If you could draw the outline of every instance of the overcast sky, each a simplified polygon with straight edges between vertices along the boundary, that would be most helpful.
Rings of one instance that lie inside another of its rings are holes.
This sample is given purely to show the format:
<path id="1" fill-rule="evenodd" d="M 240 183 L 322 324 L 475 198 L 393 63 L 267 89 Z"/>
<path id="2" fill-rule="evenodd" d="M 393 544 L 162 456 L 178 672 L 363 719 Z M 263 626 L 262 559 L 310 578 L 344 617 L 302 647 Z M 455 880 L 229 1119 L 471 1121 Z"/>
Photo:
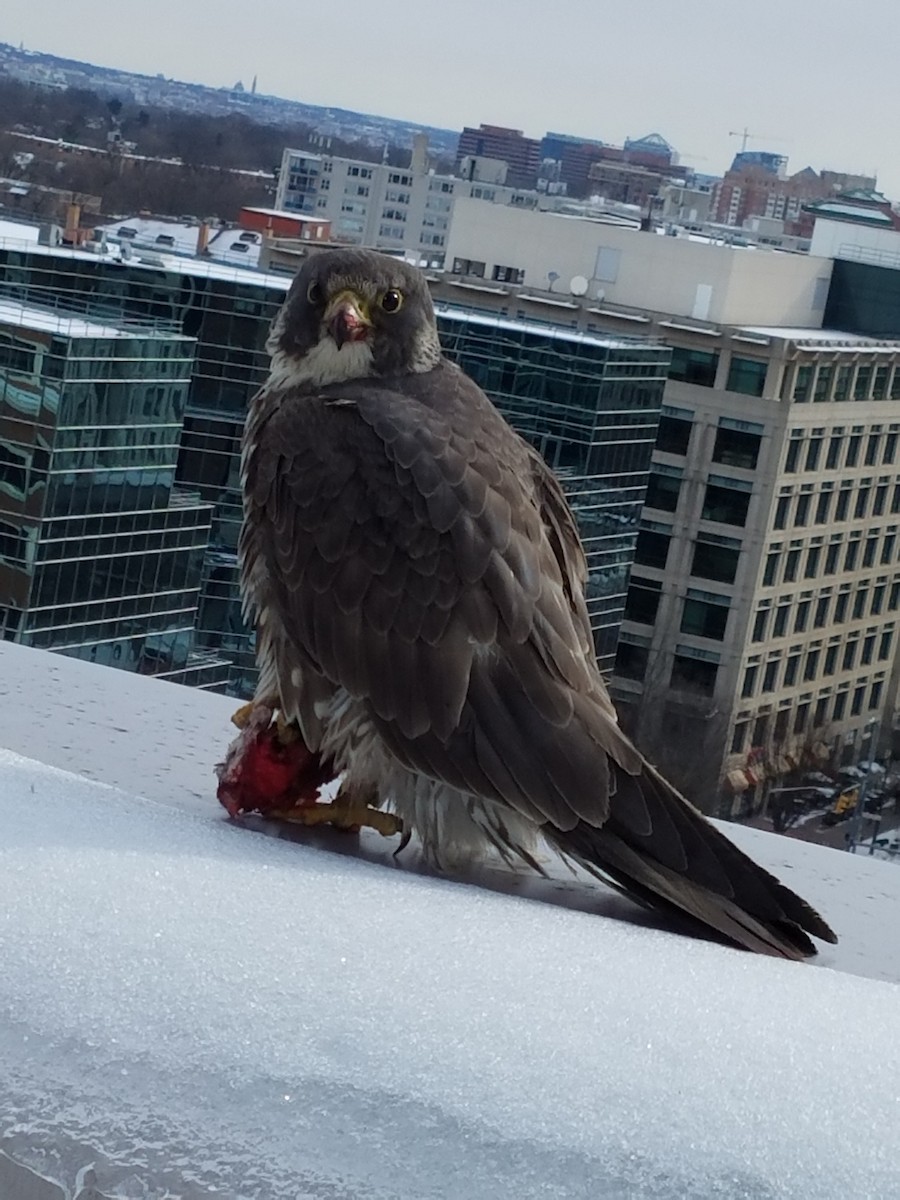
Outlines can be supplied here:
<path id="1" fill-rule="evenodd" d="M 258 77 L 259 91 L 315 103 L 336 105 L 452 128 L 483 122 L 510 125 L 536 137 L 551 129 L 619 143 L 625 138 L 659 131 L 697 170 L 721 174 L 741 142 L 729 132 L 749 128 L 748 147 L 787 154 L 790 172 L 807 166 L 877 174 L 881 188 L 894 200 L 900 200 L 900 139 L 896 131 L 900 85 L 900 2 L 887 0 L 756 0 L 752 5 L 730 0 L 394 0 L 219 0 L 214 4 L 184 0 L 1 0 L 0 40 L 118 68 L 221 86 Z"/>

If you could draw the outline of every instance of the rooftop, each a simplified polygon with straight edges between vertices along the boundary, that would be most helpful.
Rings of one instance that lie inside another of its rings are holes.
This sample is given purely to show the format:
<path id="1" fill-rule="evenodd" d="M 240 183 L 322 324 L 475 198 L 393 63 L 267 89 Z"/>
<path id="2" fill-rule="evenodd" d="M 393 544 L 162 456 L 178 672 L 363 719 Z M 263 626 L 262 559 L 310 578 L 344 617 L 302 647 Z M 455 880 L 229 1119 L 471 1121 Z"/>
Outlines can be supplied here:
<path id="1" fill-rule="evenodd" d="M 516 332 L 528 332 L 559 340 L 608 349 L 633 349 L 637 346 L 647 346 L 647 338 L 631 338 L 612 333 L 606 335 L 585 332 L 565 326 L 543 323 L 539 319 L 524 320 L 465 310 L 449 306 L 439 301 L 435 301 L 435 311 L 446 320 L 472 325 L 476 325 Z"/>
<path id="2" fill-rule="evenodd" d="M 230 737 L 226 698 L 0 642 L 0 821 L 0 881 L 4 950 L 0 987 L 0 1052 L 6 1122 L 3 1151 L 74 1194 L 91 1163 L 101 1193 L 293 1197 L 493 1198 L 806 1197 L 887 1196 L 896 1190 L 895 1126 L 900 1057 L 900 872 L 893 865 L 733 826 L 734 839 L 823 910 L 843 939 L 811 966 L 759 958 L 668 931 L 614 894 L 563 875 L 549 881 L 483 868 L 466 884 L 422 874 L 412 853 L 392 861 L 393 844 L 323 832 L 286 838 L 228 822 L 214 801 L 212 769 Z"/>
<path id="3" fill-rule="evenodd" d="M 739 331 L 754 337 L 792 341 L 800 345 L 807 344 L 816 348 L 829 347 L 840 348 L 844 347 L 858 351 L 865 350 L 897 351 L 900 342 L 896 339 L 875 338 L 864 335 L 823 328 L 768 326 L 746 326 Z"/>
<path id="4" fill-rule="evenodd" d="M 175 333 L 169 333 L 146 327 L 131 328 L 126 325 L 109 325 L 74 315 L 70 315 L 64 311 L 23 304 L 4 298 L 0 298 L 0 324 L 36 331 L 53 333 L 66 338 L 90 338 L 123 339 L 146 338 L 150 336 L 156 340 L 179 341 L 190 344 L 194 339 Z"/>

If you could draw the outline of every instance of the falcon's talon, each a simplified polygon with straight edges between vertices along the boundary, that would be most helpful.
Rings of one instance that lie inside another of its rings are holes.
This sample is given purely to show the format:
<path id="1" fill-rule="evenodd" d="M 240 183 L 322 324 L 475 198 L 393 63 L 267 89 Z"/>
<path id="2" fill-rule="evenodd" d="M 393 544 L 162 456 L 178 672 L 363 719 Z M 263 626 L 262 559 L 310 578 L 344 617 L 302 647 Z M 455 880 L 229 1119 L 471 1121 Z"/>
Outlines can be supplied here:
<path id="1" fill-rule="evenodd" d="M 251 701 L 246 703 L 236 710 L 231 716 L 231 723 L 239 729 L 244 729 L 250 721 L 254 711 L 257 706 L 255 702 Z"/>
<path id="2" fill-rule="evenodd" d="M 397 858 L 409 844 L 411 840 L 412 834 L 411 830 L 403 825 L 401 820 L 401 838 L 400 843 L 394 851 L 392 857 Z"/>
<path id="3" fill-rule="evenodd" d="M 363 827 L 372 828 L 385 837 L 401 834 L 408 840 L 409 835 L 405 832 L 402 820 L 394 814 L 368 806 L 343 803 L 338 800 L 334 802 L 314 803 L 310 805 L 268 811 L 265 816 L 310 827 L 329 823 L 342 831 L 357 832 Z"/>

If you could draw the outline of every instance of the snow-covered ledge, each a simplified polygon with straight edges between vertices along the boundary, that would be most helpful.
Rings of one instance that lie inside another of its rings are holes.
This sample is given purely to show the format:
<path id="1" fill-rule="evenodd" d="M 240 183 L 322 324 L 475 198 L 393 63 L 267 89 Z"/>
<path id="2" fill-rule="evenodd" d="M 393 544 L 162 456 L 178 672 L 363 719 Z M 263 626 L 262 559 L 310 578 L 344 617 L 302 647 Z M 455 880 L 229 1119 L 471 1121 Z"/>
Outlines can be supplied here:
<path id="1" fill-rule="evenodd" d="M 285 840 L 229 824 L 215 802 L 212 769 L 230 738 L 231 700 L 0 643 L 0 1151 L 34 1171 L 26 1185 L 0 1152 L 0 1191 L 6 1200 L 43 1195 L 37 1175 L 60 1184 L 45 1195 L 71 1200 L 95 1166 L 98 1191 L 123 1196 L 492 1198 L 501 1197 L 843 1197 L 900 1195 L 900 1164 L 895 1149 L 900 1070 L 900 874 L 895 865 L 731 826 L 735 840 L 819 907 L 843 939 L 809 967 L 759 958 L 659 929 L 622 899 L 563 877 L 552 883 L 485 873 L 475 885 L 437 879 L 390 862 L 391 844 L 327 833 Z"/>

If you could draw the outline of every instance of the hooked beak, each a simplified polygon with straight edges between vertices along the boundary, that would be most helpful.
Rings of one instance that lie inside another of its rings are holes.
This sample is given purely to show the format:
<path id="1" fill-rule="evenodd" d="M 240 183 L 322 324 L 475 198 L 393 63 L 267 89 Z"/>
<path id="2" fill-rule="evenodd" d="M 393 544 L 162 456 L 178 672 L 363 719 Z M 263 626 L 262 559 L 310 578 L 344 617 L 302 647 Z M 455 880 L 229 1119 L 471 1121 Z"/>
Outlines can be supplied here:
<path id="1" fill-rule="evenodd" d="M 346 342 L 356 342 L 366 339 L 372 323 L 368 318 L 364 302 L 353 291 L 345 290 L 333 298 L 326 311 L 324 320 L 331 335 L 340 350 Z"/>

